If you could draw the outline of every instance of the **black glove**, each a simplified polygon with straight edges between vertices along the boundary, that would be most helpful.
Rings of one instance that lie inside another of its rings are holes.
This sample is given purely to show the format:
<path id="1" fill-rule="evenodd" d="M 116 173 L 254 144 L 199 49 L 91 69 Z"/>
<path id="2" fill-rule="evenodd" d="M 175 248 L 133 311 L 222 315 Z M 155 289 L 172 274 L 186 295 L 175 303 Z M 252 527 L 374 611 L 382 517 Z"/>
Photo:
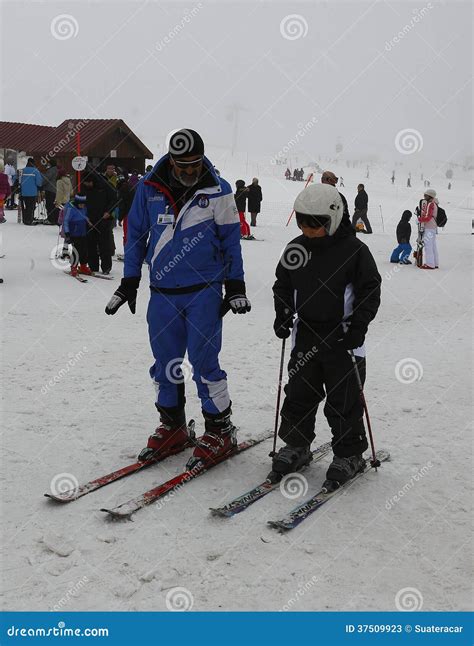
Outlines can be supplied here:
<path id="1" fill-rule="evenodd" d="M 132 314 L 135 314 L 137 293 L 140 281 L 140 278 L 136 277 L 131 277 L 127 278 L 123 278 L 120 285 L 108 303 L 105 309 L 106 314 L 111 315 L 115 314 L 120 307 L 125 303 L 128 302 L 129 308 Z"/>
<path id="2" fill-rule="evenodd" d="M 336 347 L 346 350 L 352 350 L 359 347 L 363 345 L 365 340 L 366 329 L 363 328 L 356 325 L 351 324 L 349 328 L 342 338 L 337 341 Z"/>
<path id="3" fill-rule="evenodd" d="M 246 295 L 246 290 L 244 281 L 238 280 L 229 280 L 225 282 L 225 296 L 222 302 L 220 313 L 221 318 L 231 309 L 233 313 L 244 314 L 251 310 L 251 304 Z"/>
<path id="4" fill-rule="evenodd" d="M 71 237 L 69 233 L 65 233 L 64 236 L 64 243 L 68 245 L 71 244 L 72 244 Z"/>
<path id="5" fill-rule="evenodd" d="M 291 334 L 291 330 L 293 326 L 293 313 L 290 309 L 286 308 L 277 314 L 274 324 L 274 331 L 276 336 L 280 339 L 284 339 L 288 338 Z"/>

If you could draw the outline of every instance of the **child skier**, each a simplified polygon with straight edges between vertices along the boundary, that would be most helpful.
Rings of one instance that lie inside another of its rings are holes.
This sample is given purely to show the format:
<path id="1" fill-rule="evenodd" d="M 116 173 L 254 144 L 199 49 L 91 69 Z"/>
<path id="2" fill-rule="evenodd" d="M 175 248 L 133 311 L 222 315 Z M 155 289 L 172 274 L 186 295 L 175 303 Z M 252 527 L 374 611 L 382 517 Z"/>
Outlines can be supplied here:
<path id="1" fill-rule="evenodd" d="M 237 180 L 235 184 L 236 186 L 236 192 L 234 196 L 240 220 L 240 231 L 242 239 L 254 239 L 254 235 L 251 235 L 250 227 L 245 218 L 246 204 L 248 189 L 245 184 L 244 180 Z"/>
<path id="2" fill-rule="evenodd" d="M 68 203 L 64 208 L 64 220 L 63 224 L 65 240 L 66 244 L 72 244 L 73 248 L 71 259 L 71 275 L 75 276 L 79 273 L 89 275 L 93 274 L 88 266 L 87 237 L 87 230 L 89 222 L 87 217 L 86 202 L 86 197 L 78 195 L 76 195 L 73 201 Z"/>
<path id="3" fill-rule="evenodd" d="M 402 215 L 401 219 L 396 228 L 396 234 L 398 245 L 393 251 L 390 258 L 390 263 L 412 264 L 409 258 L 412 248 L 410 242 L 411 230 L 411 226 L 409 222 L 412 216 L 411 211 L 405 210 Z"/>
<path id="4" fill-rule="evenodd" d="M 358 385 L 352 362 L 351 351 L 355 355 L 362 381 L 365 381 L 365 353 L 364 342 L 369 323 L 375 316 L 379 307 L 381 278 L 368 247 L 353 235 L 352 227 L 341 222 L 343 215 L 343 202 L 336 188 L 325 183 L 306 187 L 297 197 L 294 205 L 297 223 L 303 234 L 288 244 L 275 271 L 277 279 L 273 287 L 276 317 L 274 327 L 276 336 L 282 339 L 292 335 L 292 351 L 288 367 L 289 381 L 285 388 L 286 397 L 281 410 L 280 438 L 286 443 L 273 458 L 273 471 L 282 475 L 295 471 L 311 461 L 310 445 L 315 436 L 314 427 L 318 405 L 326 395 L 325 413 L 332 431 L 333 460 L 327 472 L 327 481 L 343 484 L 366 466 L 362 454 L 368 447 L 363 420 L 363 408 Z"/>

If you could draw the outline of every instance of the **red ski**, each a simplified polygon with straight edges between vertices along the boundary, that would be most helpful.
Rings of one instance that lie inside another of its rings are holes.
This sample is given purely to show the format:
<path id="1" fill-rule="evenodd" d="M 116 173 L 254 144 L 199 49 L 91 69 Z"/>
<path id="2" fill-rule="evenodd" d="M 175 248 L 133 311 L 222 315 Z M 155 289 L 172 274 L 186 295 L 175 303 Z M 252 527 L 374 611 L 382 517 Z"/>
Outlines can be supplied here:
<path id="1" fill-rule="evenodd" d="M 194 427 L 195 425 L 194 420 L 190 420 L 188 427 L 190 438 L 189 442 L 185 445 L 170 450 L 166 452 L 161 453 L 159 457 L 142 462 L 136 462 L 113 472 L 86 483 L 77 487 L 61 493 L 45 493 L 44 496 L 58 502 L 64 503 L 73 501 L 100 488 L 127 476 L 136 473 L 169 457 L 178 454 L 187 448 L 194 446 L 195 441 Z"/>
<path id="2" fill-rule="evenodd" d="M 201 475 L 220 463 L 264 441 L 273 435 L 273 430 L 260 438 L 245 441 L 236 446 L 235 449 L 207 464 L 200 464 L 179 474 L 173 478 L 165 482 L 137 497 L 110 509 L 102 508 L 101 511 L 108 513 L 112 518 L 129 519 L 135 512 L 159 499 L 169 493 L 180 488 L 193 479 Z"/>

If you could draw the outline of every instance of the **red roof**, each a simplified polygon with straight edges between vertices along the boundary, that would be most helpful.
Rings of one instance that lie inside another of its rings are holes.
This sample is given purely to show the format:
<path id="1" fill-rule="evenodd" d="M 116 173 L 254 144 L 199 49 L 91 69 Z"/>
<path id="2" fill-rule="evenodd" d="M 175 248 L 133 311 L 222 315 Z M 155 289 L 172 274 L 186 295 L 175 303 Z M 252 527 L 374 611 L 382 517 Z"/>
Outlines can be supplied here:
<path id="1" fill-rule="evenodd" d="M 54 151 L 55 147 L 60 147 L 61 152 L 76 152 L 77 140 L 77 133 L 80 133 L 80 145 L 82 154 L 87 154 L 91 147 L 95 146 L 98 142 L 112 130 L 120 129 L 123 133 L 123 137 L 132 139 L 143 151 L 144 156 L 151 159 L 153 155 L 151 152 L 121 119 L 67 119 L 61 123 L 58 127 L 40 135 L 30 146 L 31 152 L 46 154 L 50 151 Z"/>
<path id="2" fill-rule="evenodd" d="M 0 148 L 10 148 L 17 151 L 24 151 L 29 154 L 47 154 L 51 152 L 76 152 L 77 138 L 77 133 L 80 132 L 81 153 L 87 154 L 89 149 L 95 145 L 112 130 L 120 130 L 123 134 L 124 139 L 129 137 L 142 150 L 145 158 L 153 159 L 152 153 L 121 119 L 66 119 L 58 127 L 8 122 L 0 122 Z"/>
<path id="3" fill-rule="evenodd" d="M 13 122 L 0 122 L 0 148 L 8 148 L 13 150 L 30 152 L 30 144 L 36 139 L 47 136 L 55 130 L 55 127 L 51 126 L 38 125 Z"/>

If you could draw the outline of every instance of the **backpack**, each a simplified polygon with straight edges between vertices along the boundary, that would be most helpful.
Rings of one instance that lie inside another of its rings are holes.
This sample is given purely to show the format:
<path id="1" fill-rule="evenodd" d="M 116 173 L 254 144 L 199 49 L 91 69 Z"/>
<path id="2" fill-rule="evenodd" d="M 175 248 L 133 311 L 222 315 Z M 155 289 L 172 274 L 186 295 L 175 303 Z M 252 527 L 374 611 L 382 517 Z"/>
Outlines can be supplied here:
<path id="1" fill-rule="evenodd" d="M 438 227 L 443 227 L 446 225 L 447 221 L 447 216 L 445 211 L 442 207 L 438 206 L 436 219 L 436 223 Z"/>

